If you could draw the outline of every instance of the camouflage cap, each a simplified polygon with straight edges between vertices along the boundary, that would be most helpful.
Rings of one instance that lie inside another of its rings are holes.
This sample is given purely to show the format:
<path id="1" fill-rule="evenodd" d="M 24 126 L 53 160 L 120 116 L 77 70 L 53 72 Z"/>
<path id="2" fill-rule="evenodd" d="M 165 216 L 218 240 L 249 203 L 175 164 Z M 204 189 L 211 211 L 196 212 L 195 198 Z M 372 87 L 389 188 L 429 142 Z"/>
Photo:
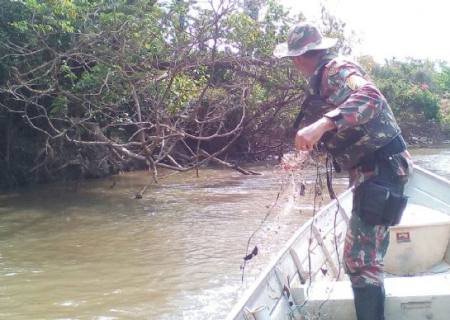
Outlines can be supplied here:
<path id="1" fill-rule="evenodd" d="M 317 27 L 312 24 L 303 22 L 296 25 L 288 32 L 288 41 L 277 45 L 273 53 L 276 58 L 299 56 L 311 50 L 327 49 L 335 46 L 337 42 L 337 39 L 323 37 Z"/>

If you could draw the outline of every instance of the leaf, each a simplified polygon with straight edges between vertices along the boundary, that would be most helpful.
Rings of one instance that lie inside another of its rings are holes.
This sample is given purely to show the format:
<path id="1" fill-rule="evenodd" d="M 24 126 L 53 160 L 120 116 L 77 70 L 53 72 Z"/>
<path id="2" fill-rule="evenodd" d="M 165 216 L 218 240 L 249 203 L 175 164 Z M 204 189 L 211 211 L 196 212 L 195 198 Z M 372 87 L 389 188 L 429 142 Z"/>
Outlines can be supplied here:
<path id="1" fill-rule="evenodd" d="M 54 100 L 51 106 L 50 115 L 66 114 L 67 112 L 68 101 L 67 97 L 63 96 L 57 96 Z"/>
<path id="2" fill-rule="evenodd" d="M 244 257 L 244 261 L 246 261 L 250 260 L 258 254 L 258 250 L 257 246 L 255 246 L 251 253 Z"/>

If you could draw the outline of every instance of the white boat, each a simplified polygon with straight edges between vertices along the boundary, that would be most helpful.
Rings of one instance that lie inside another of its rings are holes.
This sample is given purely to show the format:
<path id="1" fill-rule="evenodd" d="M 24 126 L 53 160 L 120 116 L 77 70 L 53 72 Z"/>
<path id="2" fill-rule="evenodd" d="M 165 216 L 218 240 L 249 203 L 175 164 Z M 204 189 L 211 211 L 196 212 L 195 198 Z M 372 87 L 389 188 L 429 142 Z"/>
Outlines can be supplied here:
<path id="1" fill-rule="evenodd" d="M 234 307 L 226 320 L 332 319 L 337 320 L 351 320 L 356 319 L 350 282 L 342 270 L 342 254 L 343 244 L 352 206 L 352 191 L 348 190 L 323 208 L 312 218 L 298 229 L 281 251 Z M 400 224 L 391 228 L 389 249 L 385 259 L 385 269 L 387 276 L 385 280 L 386 299 L 385 312 L 386 320 L 417 320 L 421 319 L 450 320 L 450 181 L 416 166 L 413 174 L 406 187 L 406 193 L 410 198 Z M 292 209 L 293 199 L 290 200 L 287 209 Z"/>

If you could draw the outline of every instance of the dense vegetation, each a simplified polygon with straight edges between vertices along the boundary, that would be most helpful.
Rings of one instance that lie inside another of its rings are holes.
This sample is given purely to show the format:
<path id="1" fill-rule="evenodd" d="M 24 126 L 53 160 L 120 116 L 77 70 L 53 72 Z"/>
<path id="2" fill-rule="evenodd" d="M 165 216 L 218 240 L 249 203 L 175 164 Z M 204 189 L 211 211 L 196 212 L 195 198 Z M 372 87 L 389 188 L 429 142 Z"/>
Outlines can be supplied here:
<path id="1" fill-rule="evenodd" d="M 272 59 L 272 51 L 276 43 L 284 41 L 290 24 L 305 18 L 301 15 L 290 15 L 274 1 L 254 0 L 243 1 L 206 1 L 82 0 L 23 0 L 17 1 L 1 0 L 0 15 L 0 187 L 66 178 L 97 177 L 125 170 L 148 167 L 156 177 L 158 168 L 163 167 L 181 171 L 194 169 L 212 160 L 231 167 L 230 159 L 256 158 L 283 151 L 292 121 L 304 96 L 305 80 L 292 70 L 290 62 Z M 446 65 L 412 60 L 406 62 L 390 61 L 384 65 L 377 65 L 368 57 L 362 57 L 362 62 L 391 101 L 396 113 L 406 121 L 409 115 L 418 114 L 438 124 L 450 121 L 450 112 L 440 109 L 448 97 L 450 85 L 450 71 Z M 339 38 L 338 52 L 350 54 L 349 42 L 343 37 L 344 26 L 324 9 L 322 13 L 322 30 L 326 35 Z"/>
<path id="2" fill-rule="evenodd" d="M 399 62 L 395 61 L 387 61 L 385 65 L 381 66 L 377 66 L 371 71 L 372 75 L 377 81 L 379 87 L 390 102 L 398 117 L 404 119 L 414 115 L 415 118 L 419 113 L 427 119 L 440 119 L 439 106 L 439 96 L 437 92 L 438 89 L 436 81 L 433 77 L 434 69 L 434 65 L 428 62 L 424 62 L 411 60 L 407 62 Z"/>
<path id="3" fill-rule="evenodd" d="M 371 57 L 360 57 L 359 62 L 370 72 L 371 76 L 375 81 L 388 100 L 395 113 L 397 118 L 404 130 L 404 132 L 412 143 L 416 142 L 415 136 L 426 136 L 431 140 L 438 140 L 443 138 L 445 133 L 450 127 L 450 113 L 448 100 L 450 95 L 450 68 L 446 63 L 442 62 L 422 61 L 413 59 L 409 59 L 405 61 L 398 61 L 394 59 L 387 61 L 382 65 L 376 64 Z"/>

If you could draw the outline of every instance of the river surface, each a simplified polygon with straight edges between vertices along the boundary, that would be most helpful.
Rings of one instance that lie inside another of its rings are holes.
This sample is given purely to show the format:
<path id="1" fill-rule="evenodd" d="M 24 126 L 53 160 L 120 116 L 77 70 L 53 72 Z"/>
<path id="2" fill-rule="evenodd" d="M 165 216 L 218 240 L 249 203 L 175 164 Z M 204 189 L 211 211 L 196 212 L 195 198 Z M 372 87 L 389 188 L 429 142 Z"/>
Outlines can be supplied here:
<path id="1" fill-rule="evenodd" d="M 264 174 L 260 176 L 244 176 L 234 171 L 215 169 L 202 169 L 198 178 L 194 172 L 167 176 L 148 188 L 141 200 L 133 197 L 150 179 L 148 172 L 133 172 L 108 179 L 71 184 L 52 184 L 0 195 L 0 319 L 99 319 L 223 319 L 241 294 L 299 226 L 310 217 L 313 208 L 312 185 L 316 177 L 314 171 L 304 171 L 302 178 L 306 183 L 306 195 L 300 198 L 300 210 L 285 213 L 281 209 L 289 190 L 289 175 L 274 165 L 265 164 L 252 168 Z M 413 154 L 417 163 L 450 179 L 450 148 L 414 149 Z M 250 243 L 250 250 L 257 246 L 260 252 L 246 265 L 243 285 L 241 267 L 248 239 L 255 230 L 259 230 Z M 346 188 L 345 178 L 337 178 L 334 185 L 338 191 Z M 316 203 L 322 204 L 328 201 L 325 193 Z"/>

